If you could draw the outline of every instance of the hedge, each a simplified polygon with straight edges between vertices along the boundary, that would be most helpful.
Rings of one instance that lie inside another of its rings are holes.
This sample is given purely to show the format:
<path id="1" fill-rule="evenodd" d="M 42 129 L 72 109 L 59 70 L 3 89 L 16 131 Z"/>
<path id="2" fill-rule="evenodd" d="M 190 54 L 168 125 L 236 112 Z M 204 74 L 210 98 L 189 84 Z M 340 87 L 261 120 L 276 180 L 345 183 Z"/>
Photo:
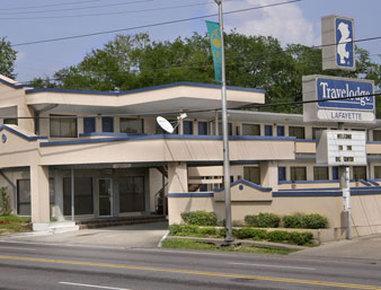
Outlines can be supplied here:
<path id="1" fill-rule="evenodd" d="M 267 231 L 263 229 L 258 229 L 245 227 L 243 228 L 237 228 L 233 229 L 233 236 L 238 239 L 246 239 L 259 240 L 273 242 L 289 243 L 299 245 L 307 245 L 313 243 L 313 237 L 312 233 L 308 232 L 290 232 L 278 230 L 274 231 Z M 204 227 L 200 227 L 192 225 L 170 225 L 170 235 L 175 236 L 185 236 L 202 237 L 221 238 L 225 236 L 225 228 Z"/>
<path id="2" fill-rule="evenodd" d="M 190 212 L 182 213 L 181 216 L 184 222 L 189 225 L 206 226 L 217 226 L 217 217 L 215 213 L 214 212 L 196 211 L 192 211 L 194 212 Z"/>
<path id="3" fill-rule="evenodd" d="M 270 213 L 260 213 L 257 215 L 249 215 L 245 216 L 245 224 L 249 226 L 263 228 L 275 228 L 279 227 L 281 219 L 280 217 L 274 214 Z"/>
<path id="4" fill-rule="evenodd" d="M 286 228 L 293 228 L 314 229 L 327 228 L 328 226 L 328 219 L 325 217 L 319 214 L 306 214 L 296 213 L 298 214 L 288 215 L 283 217 L 282 220 L 283 226 Z"/>

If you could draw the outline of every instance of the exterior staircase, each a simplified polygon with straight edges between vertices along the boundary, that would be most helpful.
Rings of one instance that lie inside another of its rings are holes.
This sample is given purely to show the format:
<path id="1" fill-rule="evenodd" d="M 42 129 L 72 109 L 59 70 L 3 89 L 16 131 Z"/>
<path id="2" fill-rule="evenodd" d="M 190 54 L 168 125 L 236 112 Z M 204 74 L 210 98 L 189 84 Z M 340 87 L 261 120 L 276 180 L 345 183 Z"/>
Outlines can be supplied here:
<path id="1" fill-rule="evenodd" d="M 161 215 L 144 215 L 140 216 L 119 217 L 101 218 L 92 220 L 78 221 L 76 223 L 79 227 L 79 229 L 93 229 L 97 228 L 117 226 L 137 224 L 148 223 L 158 222 L 162 222 L 166 221 L 165 216 Z"/>

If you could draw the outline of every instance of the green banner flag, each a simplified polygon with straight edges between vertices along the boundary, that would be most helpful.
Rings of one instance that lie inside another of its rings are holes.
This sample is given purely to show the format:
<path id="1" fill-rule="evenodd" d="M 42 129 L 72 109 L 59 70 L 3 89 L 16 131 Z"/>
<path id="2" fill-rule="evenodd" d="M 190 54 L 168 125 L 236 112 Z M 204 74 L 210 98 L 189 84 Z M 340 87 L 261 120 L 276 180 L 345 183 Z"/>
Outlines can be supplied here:
<path id="1" fill-rule="evenodd" d="M 210 40 L 214 64 L 215 80 L 221 82 L 222 80 L 222 45 L 220 27 L 219 23 L 214 22 L 210 21 L 206 21 L 207 28 Z"/>

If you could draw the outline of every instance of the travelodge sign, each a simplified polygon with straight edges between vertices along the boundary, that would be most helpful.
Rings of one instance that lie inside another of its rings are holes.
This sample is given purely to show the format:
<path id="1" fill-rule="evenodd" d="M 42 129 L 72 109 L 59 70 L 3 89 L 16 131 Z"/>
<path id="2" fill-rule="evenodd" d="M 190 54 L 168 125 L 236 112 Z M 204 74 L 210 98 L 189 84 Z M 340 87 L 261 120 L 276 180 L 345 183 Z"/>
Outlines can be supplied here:
<path id="1" fill-rule="evenodd" d="M 303 76 L 303 100 L 308 102 L 303 104 L 304 112 L 304 121 L 308 122 L 319 121 L 342 122 L 349 122 L 353 123 L 360 122 L 367 123 L 375 121 L 375 98 L 372 96 L 374 85 L 373 81 L 367 80 L 343 78 L 317 75 Z"/>

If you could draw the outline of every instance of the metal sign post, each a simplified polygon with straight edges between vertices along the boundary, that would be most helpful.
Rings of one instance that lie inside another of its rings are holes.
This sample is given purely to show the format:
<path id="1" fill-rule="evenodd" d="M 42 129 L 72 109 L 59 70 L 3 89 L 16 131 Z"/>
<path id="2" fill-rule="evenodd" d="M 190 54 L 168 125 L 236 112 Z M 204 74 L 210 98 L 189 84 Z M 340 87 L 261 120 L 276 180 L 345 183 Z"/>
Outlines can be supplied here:
<path id="1" fill-rule="evenodd" d="M 346 239 L 351 240 L 352 238 L 351 212 L 351 205 L 350 184 L 350 167 L 348 166 L 341 166 L 339 167 L 340 177 L 340 187 L 342 191 L 343 202 L 344 208 L 343 213 L 343 217 L 346 228 Z"/>

